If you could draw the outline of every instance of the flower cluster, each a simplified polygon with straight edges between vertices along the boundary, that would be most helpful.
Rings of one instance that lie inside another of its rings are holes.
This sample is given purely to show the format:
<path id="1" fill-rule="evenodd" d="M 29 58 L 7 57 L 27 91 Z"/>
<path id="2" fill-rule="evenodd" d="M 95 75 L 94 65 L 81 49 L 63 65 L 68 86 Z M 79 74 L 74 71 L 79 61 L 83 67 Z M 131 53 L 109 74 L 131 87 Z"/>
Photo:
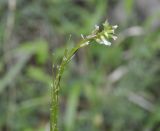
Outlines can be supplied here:
<path id="1" fill-rule="evenodd" d="M 119 27 L 116 25 L 113 26 L 109 25 L 108 21 L 105 21 L 103 24 L 103 28 L 101 31 L 98 25 L 95 25 L 95 29 L 92 31 L 91 35 L 86 36 L 86 38 L 83 37 L 85 36 L 81 35 L 83 39 L 89 39 L 88 40 L 85 44 L 89 44 L 90 41 L 89 40 L 93 39 L 97 42 L 97 43 L 107 45 L 105 46 L 110 46 L 111 44 L 112 43 L 108 41 L 111 39 L 116 40 L 117 38 L 117 36 L 115 34 L 115 29 L 116 29 Z"/>

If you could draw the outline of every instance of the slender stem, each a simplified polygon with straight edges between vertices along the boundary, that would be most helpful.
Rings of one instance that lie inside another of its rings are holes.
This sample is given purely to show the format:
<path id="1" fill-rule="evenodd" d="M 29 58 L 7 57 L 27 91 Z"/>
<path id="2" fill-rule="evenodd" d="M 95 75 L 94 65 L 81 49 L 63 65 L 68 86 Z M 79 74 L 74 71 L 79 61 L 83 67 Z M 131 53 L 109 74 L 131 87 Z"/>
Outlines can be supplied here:
<path id="1" fill-rule="evenodd" d="M 60 86 L 60 82 L 62 75 L 64 71 L 64 69 L 72 57 L 78 50 L 78 49 L 87 45 L 86 43 L 85 45 L 86 42 L 90 40 L 91 39 L 87 39 L 80 41 L 78 45 L 77 43 L 77 46 L 71 49 L 69 53 L 66 49 L 64 56 L 60 65 L 57 72 L 55 80 L 53 76 L 53 84 L 51 90 L 51 111 L 50 109 L 51 113 L 50 118 L 51 119 L 50 126 L 50 131 L 58 131 L 58 124 L 57 126 L 58 120 L 58 107 L 59 101 L 58 101 Z"/>

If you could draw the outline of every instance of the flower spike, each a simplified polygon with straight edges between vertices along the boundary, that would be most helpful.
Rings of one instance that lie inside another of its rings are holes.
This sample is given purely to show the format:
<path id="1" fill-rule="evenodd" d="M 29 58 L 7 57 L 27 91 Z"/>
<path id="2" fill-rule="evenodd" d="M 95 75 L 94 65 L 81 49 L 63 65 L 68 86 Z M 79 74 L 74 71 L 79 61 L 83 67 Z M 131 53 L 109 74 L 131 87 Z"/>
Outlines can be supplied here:
<path id="1" fill-rule="evenodd" d="M 104 29 L 100 30 L 98 25 L 95 25 L 95 28 L 90 35 L 86 36 L 86 39 L 91 40 L 91 39 L 96 41 L 97 43 L 107 45 L 105 46 L 110 46 L 111 44 L 112 43 L 108 41 L 111 39 L 116 40 L 117 38 L 117 36 L 115 34 L 115 29 L 119 28 L 118 27 L 117 25 L 111 26 L 108 21 L 105 21 L 103 24 L 103 28 Z"/>

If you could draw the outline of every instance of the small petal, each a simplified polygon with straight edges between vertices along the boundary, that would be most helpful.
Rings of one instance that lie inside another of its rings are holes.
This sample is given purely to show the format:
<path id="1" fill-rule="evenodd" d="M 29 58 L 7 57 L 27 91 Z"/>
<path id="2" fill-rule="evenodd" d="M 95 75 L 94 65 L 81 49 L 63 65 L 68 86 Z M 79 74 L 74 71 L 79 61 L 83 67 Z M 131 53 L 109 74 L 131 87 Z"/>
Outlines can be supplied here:
<path id="1" fill-rule="evenodd" d="M 103 44 L 103 41 L 99 39 L 96 39 L 96 42 L 100 44 Z"/>
<path id="2" fill-rule="evenodd" d="M 85 39 L 83 34 L 81 34 L 82 39 Z"/>
<path id="3" fill-rule="evenodd" d="M 104 45 L 110 46 L 112 44 L 110 42 L 106 40 L 104 36 L 101 36 L 101 40 L 102 39 Z"/>
<path id="4" fill-rule="evenodd" d="M 88 41 L 84 44 L 89 45 L 89 41 Z"/>
<path id="5" fill-rule="evenodd" d="M 95 37 L 97 35 L 94 34 L 92 34 L 85 37 L 88 39 L 90 39 Z"/>
<path id="6" fill-rule="evenodd" d="M 89 41 L 86 42 L 80 45 L 80 47 L 82 47 L 86 45 L 89 45 Z"/>
<path id="7" fill-rule="evenodd" d="M 118 39 L 116 38 L 118 37 L 113 35 L 112 38 L 114 40 Z"/>
<path id="8" fill-rule="evenodd" d="M 116 25 L 112 26 L 113 29 L 117 29 L 118 27 L 118 25 Z"/>
<path id="9" fill-rule="evenodd" d="M 97 25 L 95 25 L 95 29 L 98 30 L 99 30 L 99 26 Z"/>

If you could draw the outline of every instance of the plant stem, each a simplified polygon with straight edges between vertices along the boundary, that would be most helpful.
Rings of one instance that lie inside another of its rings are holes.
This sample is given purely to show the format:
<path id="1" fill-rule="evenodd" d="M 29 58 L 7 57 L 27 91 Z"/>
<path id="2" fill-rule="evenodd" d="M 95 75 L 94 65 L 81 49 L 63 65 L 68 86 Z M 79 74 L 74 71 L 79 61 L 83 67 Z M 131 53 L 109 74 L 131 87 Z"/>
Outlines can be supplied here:
<path id="1" fill-rule="evenodd" d="M 78 49 L 87 45 L 86 43 L 85 45 L 86 42 L 90 40 L 91 39 L 87 39 L 80 41 L 77 45 L 76 47 L 71 49 L 69 53 L 68 50 L 66 50 L 64 56 L 60 65 L 58 68 L 57 75 L 56 73 L 56 77 L 55 80 L 53 75 L 53 84 L 51 90 L 51 108 L 50 112 L 51 110 L 50 119 L 51 119 L 50 126 L 50 131 L 58 131 L 58 124 L 57 126 L 58 120 L 58 113 L 59 99 L 58 101 L 60 87 L 60 83 L 62 75 L 64 71 L 64 69 L 72 57 L 78 50 Z"/>

